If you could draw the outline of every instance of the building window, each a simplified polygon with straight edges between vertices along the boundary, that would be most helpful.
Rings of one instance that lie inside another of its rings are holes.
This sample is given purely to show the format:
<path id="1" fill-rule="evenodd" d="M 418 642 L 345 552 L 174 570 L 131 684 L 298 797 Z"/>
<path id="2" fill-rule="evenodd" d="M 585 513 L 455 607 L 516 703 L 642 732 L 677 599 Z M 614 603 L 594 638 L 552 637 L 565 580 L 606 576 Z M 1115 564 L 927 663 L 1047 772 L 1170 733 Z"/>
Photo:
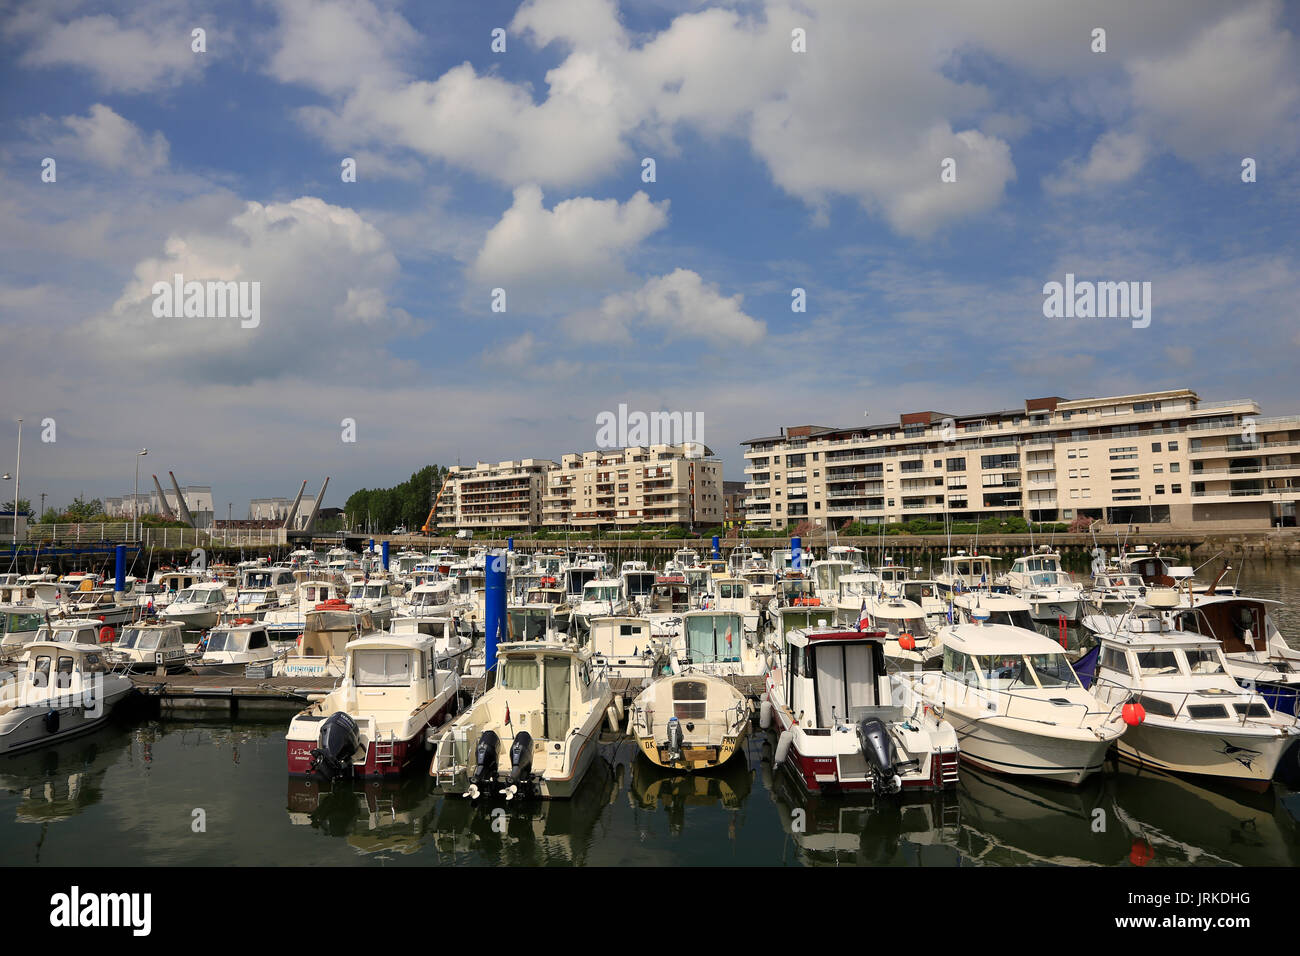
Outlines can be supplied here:
<path id="1" fill-rule="evenodd" d="M 1181 493 L 1181 484 L 1171 484 L 1171 491 L 1173 494 L 1177 494 Z"/>
<path id="2" fill-rule="evenodd" d="M 1176 462 L 1169 464 L 1169 471 L 1172 473 L 1176 473 L 1180 472 L 1180 464 Z"/>
<path id="3" fill-rule="evenodd" d="M 1157 453 L 1161 452 L 1161 442 L 1152 442 L 1152 452 Z"/>
<path id="4" fill-rule="evenodd" d="M 1157 484 L 1155 487 L 1155 494 L 1159 495 L 1163 495 L 1165 492 L 1165 486 L 1161 484 Z"/>
<path id="5" fill-rule="evenodd" d="M 951 458 L 947 459 L 946 466 L 947 471 L 964 471 L 966 466 L 965 464 L 966 460 L 963 456 L 959 458 Z"/>
<path id="6" fill-rule="evenodd" d="M 1179 443 L 1176 441 L 1168 441 L 1168 451 L 1178 451 L 1179 447 Z"/>

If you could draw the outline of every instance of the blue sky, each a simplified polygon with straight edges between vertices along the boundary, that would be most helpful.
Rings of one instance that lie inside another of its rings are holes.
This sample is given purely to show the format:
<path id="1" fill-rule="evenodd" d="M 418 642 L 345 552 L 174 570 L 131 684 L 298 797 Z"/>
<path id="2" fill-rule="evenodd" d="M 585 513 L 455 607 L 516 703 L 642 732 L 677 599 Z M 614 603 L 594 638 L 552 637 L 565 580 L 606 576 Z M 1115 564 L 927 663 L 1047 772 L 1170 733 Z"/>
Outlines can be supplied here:
<path id="1" fill-rule="evenodd" d="M 1296 412 L 1297 201 L 1300 197 L 1300 12 L 1283 2 L 861 2 L 616 3 L 612 0 L 453 4 L 287 0 L 209 5 L 170 0 L 127 4 L 61 1 L 0 6 L 0 244 L 0 403 L 5 421 L 24 417 L 23 491 L 56 502 L 130 491 L 135 448 L 150 447 L 149 469 L 212 485 L 218 502 L 294 493 L 299 481 L 331 474 L 331 505 L 359 486 L 391 485 L 425 463 L 558 456 L 595 446 L 595 415 L 618 407 L 702 413 L 706 440 L 741 479 L 741 441 L 796 423 L 843 425 L 924 409 L 959 412 L 1017 406 L 1025 397 L 1103 395 L 1187 385 L 1208 401 L 1255 396 L 1268 414 Z M 150 286 L 179 270 L 190 279 L 260 282 L 263 314 L 256 330 L 225 319 L 155 318 Z M 1151 281 L 1153 322 L 1044 319 L 1042 286 L 1069 273 L 1096 281 Z M 17 451 L 13 425 L 4 425 L 0 461 Z M 357 183 L 340 181 L 342 158 L 357 159 Z M 1241 182 L 1242 157 L 1257 160 L 1257 182 Z M 792 288 L 807 290 L 807 312 L 790 311 Z M 39 421 L 54 418 L 58 440 L 41 443 Z M 491 289 L 506 289 L 506 313 L 490 311 Z M 954 158 L 957 182 L 940 182 L 940 162 Z M 57 181 L 41 182 L 43 158 L 56 159 Z M 205 29 L 207 52 L 191 51 L 192 28 Z M 341 442 L 343 418 L 356 420 L 356 443 Z M 642 158 L 656 159 L 656 182 L 642 182 Z M 506 52 L 490 50 L 492 29 L 506 30 Z M 793 29 L 805 30 L 806 53 L 791 50 Z M 1094 28 L 1106 29 L 1106 51 L 1092 51 Z"/>

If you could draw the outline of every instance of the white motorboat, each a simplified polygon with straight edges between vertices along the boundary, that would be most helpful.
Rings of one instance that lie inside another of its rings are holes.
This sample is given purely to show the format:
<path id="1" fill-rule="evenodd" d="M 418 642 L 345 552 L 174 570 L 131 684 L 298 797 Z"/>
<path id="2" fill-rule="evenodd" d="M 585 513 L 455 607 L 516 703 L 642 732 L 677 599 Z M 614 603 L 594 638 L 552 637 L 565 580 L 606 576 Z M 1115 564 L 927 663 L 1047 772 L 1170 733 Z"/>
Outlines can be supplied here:
<path id="1" fill-rule="evenodd" d="M 1129 711 L 1136 723 L 1116 743 L 1122 759 L 1163 770 L 1212 777 L 1260 791 L 1268 788 L 1281 759 L 1300 736 L 1296 717 L 1274 711 L 1260 695 L 1239 685 L 1230 675 L 1220 642 L 1212 637 L 1176 629 L 1161 610 L 1154 608 L 1130 612 L 1114 630 L 1098 632 L 1098 644 L 1080 663 L 1080 671 L 1096 668 L 1091 690 L 1104 705 L 1118 708 L 1133 704 Z"/>
<path id="2" fill-rule="evenodd" d="M 314 774 L 329 780 L 399 774 L 413 765 L 425 753 L 426 733 L 440 726 L 455 708 L 459 691 L 460 672 L 435 651 L 433 640 L 422 635 L 407 637 L 380 634 L 356 639 L 346 644 L 344 677 L 338 686 L 292 719 L 286 737 L 288 772 L 294 775 Z"/>
<path id="3" fill-rule="evenodd" d="M 38 640 L 30 643 L 23 666 L 0 689 L 0 752 L 11 753 L 52 743 L 94 729 L 106 719 L 113 706 L 132 691 L 132 681 L 124 675 L 109 673 L 102 653 L 97 646 Z"/>
<path id="4" fill-rule="evenodd" d="M 651 680 L 657 673 L 663 658 L 662 644 L 651 635 L 651 622 L 647 618 L 624 616 L 595 617 L 591 623 L 589 638 L 594 673 L 601 677 L 631 679 L 639 683 Z"/>
<path id="5" fill-rule="evenodd" d="M 382 629 L 387 627 L 394 614 L 394 604 L 391 592 L 392 584 L 385 578 L 372 578 L 353 582 L 346 599 L 356 609 L 369 611 L 378 627 Z"/>
<path id="6" fill-rule="evenodd" d="M 121 666 L 130 672 L 151 672 L 162 665 L 168 673 L 185 669 L 188 664 L 190 653 L 184 642 L 181 628 L 177 623 L 133 623 L 122 629 L 111 649 L 106 654 L 107 661 L 114 666 Z"/>
<path id="7" fill-rule="evenodd" d="M 959 550 L 956 555 L 940 558 L 941 570 L 935 579 L 940 591 L 940 596 L 946 599 L 951 595 L 973 590 L 990 590 L 994 579 L 993 563 L 1000 559 L 985 555 L 971 555 Z"/>
<path id="8" fill-rule="evenodd" d="M 440 734 L 430 772 L 439 790 L 463 795 L 471 799 L 505 797 L 569 798 L 573 794 L 597 752 L 600 727 L 612 705 L 613 698 L 607 681 L 592 676 L 590 653 L 564 641 L 505 642 L 497 647 L 496 682 Z"/>
<path id="9" fill-rule="evenodd" d="M 760 676 L 766 668 L 766 658 L 760 646 L 758 638 L 747 633 L 742 615 L 735 611 L 700 610 L 682 614 L 682 633 L 672 641 L 670 663 L 675 673 L 682 673 L 688 670 L 719 676 Z"/>
<path id="10" fill-rule="evenodd" d="M 273 676 L 308 677 L 343 677 L 346 658 L 346 646 L 355 639 L 378 633 L 368 612 L 354 610 L 344 602 L 336 601 L 322 604 L 306 613 L 302 632 L 289 654 L 273 663 Z"/>
<path id="11" fill-rule="evenodd" d="M 248 665 L 270 664 L 284 654 L 272 646 L 265 623 L 250 622 L 242 624 L 222 625 L 211 630 L 208 635 L 200 658 L 190 665 L 196 674 L 243 675 Z"/>
<path id="12" fill-rule="evenodd" d="M 15 649 L 30 642 L 35 639 L 40 628 L 46 619 L 44 612 L 24 604 L 0 605 L 0 649 L 8 650 Z"/>
<path id="13" fill-rule="evenodd" d="M 853 630 L 836 627 L 814 627 L 786 633 L 765 678 L 766 698 L 762 718 L 764 728 L 774 721 L 779 734 L 774 763 L 787 763 L 796 780 L 809 793 L 930 791 L 955 787 L 958 779 L 958 745 L 954 729 L 917 700 L 909 710 L 895 703 L 896 687 L 887 671 L 884 654 L 885 635 L 882 631 Z"/>
<path id="14" fill-rule="evenodd" d="M 962 759 L 980 768 L 1004 774 L 1041 777 L 1076 785 L 1100 769 L 1108 749 L 1126 729 L 1119 707 L 1099 702 L 1082 684 L 1059 644 L 1035 631 L 1001 624 L 975 622 L 944 627 L 938 633 L 943 655 L 943 670 L 903 675 L 904 683 L 956 729 Z"/>
<path id="15" fill-rule="evenodd" d="M 660 677 L 640 692 L 631 705 L 628 721 L 628 733 L 637 743 L 642 753 L 654 764 L 669 770 L 696 771 L 720 767 L 744 746 L 752 722 L 753 707 L 748 698 L 723 678 L 693 671 Z"/>
<path id="16" fill-rule="evenodd" d="M 574 614 L 580 627 L 584 629 L 589 627 L 592 619 L 599 616 L 611 616 L 625 614 L 628 609 L 628 603 L 623 591 L 623 582 L 621 578 L 594 578 L 584 584 L 580 598 L 574 607 Z"/>
<path id="17" fill-rule="evenodd" d="M 1056 622 L 1062 617 L 1068 622 L 1079 621 L 1085 602 L 1083 590 L 1062 567 L 1060 554 L 1044 548 L 1037 553 L 1020 557 L 1016 559 L 1002 581 L 1011 591 L 1029 604 L 1032 618 L 1037 621 Z"/>
<path id="18" fill-rule="evenodd" d="M 179 592 L 161 612 L 160 617 L 166 621 L 176 623 L 188 630 L 205 630 L 216 626 L 227 603 L 224 585 L 218 582 L 199 582 Z"/>
<path id="19" fill-rule="evenodd" d="M 458 633 L 455 620 L 444 616 L 406 616 L 393 618 L 388 629 L 388 634 L 413 640 L 424 639 L 431 641 L 431 651 L 436 659 L 444 660 L 459 673 L 463 673 L 473 645 L 472 641 Z"/>

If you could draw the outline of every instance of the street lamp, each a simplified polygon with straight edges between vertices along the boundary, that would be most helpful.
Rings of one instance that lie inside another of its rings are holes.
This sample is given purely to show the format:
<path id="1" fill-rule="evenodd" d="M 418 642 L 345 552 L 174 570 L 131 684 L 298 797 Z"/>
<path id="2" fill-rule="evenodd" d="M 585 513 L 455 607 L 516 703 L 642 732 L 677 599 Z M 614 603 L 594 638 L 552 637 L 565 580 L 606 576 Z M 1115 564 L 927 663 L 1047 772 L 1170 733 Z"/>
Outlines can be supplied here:
<path id="1" fill-rule="evenodd" d="M 138 540 L 138 480 L 139 458 L 148 455 L 148 449 L 144 448 L 135 455 L 135 481 L 133 489 L 133 540 Z"/>

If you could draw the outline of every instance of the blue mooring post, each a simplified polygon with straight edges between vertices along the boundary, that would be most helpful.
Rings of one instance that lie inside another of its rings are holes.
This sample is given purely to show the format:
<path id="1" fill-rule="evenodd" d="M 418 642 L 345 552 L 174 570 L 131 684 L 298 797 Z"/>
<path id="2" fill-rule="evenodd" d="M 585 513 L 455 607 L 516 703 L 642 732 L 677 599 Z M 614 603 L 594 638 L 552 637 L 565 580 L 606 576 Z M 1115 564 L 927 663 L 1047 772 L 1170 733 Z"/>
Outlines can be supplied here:
<path id="1" fill-rule="evenodd" d="M 115 546 L 115 591 L 120 592 L 125 592 L 125 553 L 126 547 L 123 543 Z"/>
<path id="2" fill-rule="evenodd" d="M 507 537 L 507 550 L 513 553 L 514 547 L 514 541 L 513 537 Z"/>
<path id="3" fill-rule="evenodd" d="M 386 540 L 381 543 L 381 547 L 382 567 L 386 572 L 389 568 L 389 556 L 390 542 Z"/>
<path id="4" fill-rule="evenodd" d="M 712 557 L 716 559 L 720 558 L 719 536 L 712 536 Z"/>
<path id="5" fill-rule="evenodd" d="M 801 537 L 791 537 L 792 563 L 793 570 L 802 570 L 803 559 L 801 541 Z"/>
<path id="6" fill-rule="evenodd" d="M 504 637 L 506 620 L 506 562 L 503 554 L 499 551 L 489 551 L 485 558 L 485 672 L 491 680 L 496 661 L 497 644 Z"/>

